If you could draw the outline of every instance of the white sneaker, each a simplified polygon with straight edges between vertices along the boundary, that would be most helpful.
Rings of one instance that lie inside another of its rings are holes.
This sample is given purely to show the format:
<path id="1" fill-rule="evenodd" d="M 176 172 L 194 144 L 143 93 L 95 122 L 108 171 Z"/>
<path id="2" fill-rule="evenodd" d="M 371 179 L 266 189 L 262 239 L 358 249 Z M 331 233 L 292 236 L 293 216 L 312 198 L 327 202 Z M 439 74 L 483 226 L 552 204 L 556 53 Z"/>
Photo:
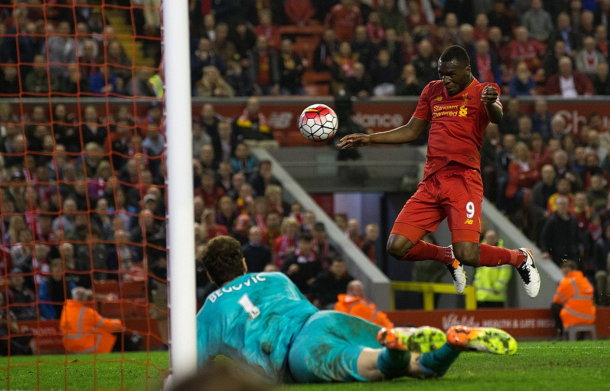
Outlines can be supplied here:
<path id="1" fill-rule="evenodd" d="M 530 249 L 524 248 L 519 248 L 527 257 L 523 264 L 517 268 L 517 270 L 522 280 L 523 280 L 526 292 L 530 298 L 534 298 L 538 295 L 540 288 L 540 276 L 535 264 L 534 258 L 532 253 Z"/>
<path id="2" fill-rule="evenodd" d="M 446 265 L 446 266 L 452 277 L 456 291 L 459 293 L 463 293 L 465 288 L 467 284 L 467 278 L 466 273 L 463 266 L 455 257 L 452 246 L 451 244 L 449 247 L 451 249 L 452 255 L 454 262 L 451 264 Z"/>

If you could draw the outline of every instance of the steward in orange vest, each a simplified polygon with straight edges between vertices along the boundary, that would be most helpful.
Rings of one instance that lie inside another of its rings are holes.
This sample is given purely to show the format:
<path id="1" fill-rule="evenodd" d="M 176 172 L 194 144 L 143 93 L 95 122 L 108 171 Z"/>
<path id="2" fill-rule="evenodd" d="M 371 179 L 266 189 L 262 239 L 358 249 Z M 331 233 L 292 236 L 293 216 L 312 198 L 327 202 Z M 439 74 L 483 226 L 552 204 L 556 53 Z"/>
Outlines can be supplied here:
<path id="1" fill-rule="evenodd" d="M 93 309 L 87 306 L 86 302 L 92 300 L 92 291 L 84 288 L 78 287 L 72 290 L 72 300 L 67 300 L 63 309 L 60 320 L 60 330 L 62 334 L 64 346 L 68 353 L 108 353 L 112 351 L 116 338 L 112 333 L 120 332 L 123 326 L 120 320 L 116 319 L 108 319 L 103 317 Z"/>
<path id="2" fill-rule="evenodd" d="M 365 319 L 385 328 L 393 328 L 394 324 L 389 320 L 384 312 L 378 309 L 375 304 L 364 297 L 364 289 L 362 284 L 359 280 L 355 280 L 348 283 L 347 294 L 339 294 L 337 303 L 335 305 L 335 310 Z"/>
<path id="3" fill-rule="evenodd" d="M 582 272 L 577 270 L 577 266 L 576 262 L 568 260 L 563 263 L 561 267 L 564 276 L 559 285 L 553 301 L 552 309 L 556 322 L 559 333 L 563 333 L 563 327 L 567 328 L 576 325 L 585 325 L 595 323 L 596 309 L 593 304 L 593 288 L 589 281 L 584 277 Z"/>

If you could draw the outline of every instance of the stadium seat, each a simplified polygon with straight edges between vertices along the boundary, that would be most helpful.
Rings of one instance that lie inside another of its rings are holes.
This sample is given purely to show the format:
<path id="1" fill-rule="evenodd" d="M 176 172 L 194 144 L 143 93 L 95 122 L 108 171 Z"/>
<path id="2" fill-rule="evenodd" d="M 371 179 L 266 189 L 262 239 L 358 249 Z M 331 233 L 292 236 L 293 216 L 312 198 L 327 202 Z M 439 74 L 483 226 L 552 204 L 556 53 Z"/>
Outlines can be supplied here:
<path id="1" fill-rule="evenodd" d="M 121 285 L 121 298 L 126 299 L 130 298 L 133 299 L 146 299 L 145 288 L 145 283 L 142 281 L 130 281 L 128 282 L 123 282 Z"/>
<path id="2" fill-rule="evenodd" d="M 119 286 L 117 280 L 95 280 L 94 283 L 94 294 L 101 294 L 105 295 L 112 294 L 118 297 L 119 295 Z"/>
<path id="3" fill-rule="evenodd" d="M 284 26 L 280 26 L 279 29 L 280 35 L 293 35 L 297 36 L 304 35 L 309 35 L 320 36 L 323 34 L 325 27 L 321 25 L 300 26 L 294 25 L 288 25 Z"/>
<path id="4" fill-rule="evenodd" d="M 115 318 L 122 319 L 124 314 L 124 310 L 122 306 L 120 301 L 104 301 L 100 303 L 100 313 L 103 317 L 110 318 Z"/>
<path id="5" fill-rule="evenodd" d="M 588 325 L 575 325 L 565 329 L 564 334 L 566 339 L 570 341 L 576 341 L 578 333 L 589 333 L 591 340 L 597 340 L 596 326 L 595 323 Z"/>
<path id="6" fill-rule="evenodd" d="M 149 315 L 148 308 L 148 303 L 134 302 L 130 300 L 116 300 L 112 301 L 105 301 L 100 303 L 100 314 L 105 317 L 110 318 L 123 319 L 130 318 L 128 319 L 137 318 L 145 318 Z"/>

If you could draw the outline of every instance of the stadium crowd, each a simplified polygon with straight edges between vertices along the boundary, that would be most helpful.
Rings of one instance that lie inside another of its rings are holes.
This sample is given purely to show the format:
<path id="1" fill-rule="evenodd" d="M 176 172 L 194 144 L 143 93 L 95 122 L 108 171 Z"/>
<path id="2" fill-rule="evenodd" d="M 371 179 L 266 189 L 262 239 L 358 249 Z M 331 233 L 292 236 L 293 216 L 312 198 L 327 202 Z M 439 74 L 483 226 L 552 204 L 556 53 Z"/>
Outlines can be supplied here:
<path id="1" fill-rule="evenodd" d="M 505 114 L 501 126 L 489 125 L 481 154 L 486 195 L 556 262 L 573 258 L 595 283 L 601 300 L 607 300 L 610 241 L 610 201 L 608 194 L 610 136 L 600 114 L 593 114 L 576 132 L 569 132 L 564 118 L 548 111 L 544 96 L 610 95 L 608 72 L 608 24 L 610 20 L 610 1 L 394 0 L 366 1 L 190 1 L 192 90 L 195 96 L 218 97 L 305 93 L 305 73 L 326 74 L 332 92 L 344 91 L 360 100 L 372 96 L 419 95 L 426 83 L 437 78 L 437 58 L 446 46 L 458 43 L 470 53 L 473 73 L 479 80 L 501 84 Z M 4 268 L 11 273 L 2 295 L 17 319 L 57 319 L 70 286 L 93 287 L 97 280 L 146 281 L 157 317 L 162 318 L 166 299 L 164 141 L 161 106 L 154 100 L 140 117 L 130 105 L 102 107 L 84 104 L 81 111 L 68 104 L 34 105 L 19 117 L 20 105 L 0 102 L 0 134 Z M 243 243 L 251 271 L 281 269 L 320 306 L 329 306 L 327 286 L 343 294 L 349 279 L 315 215 L 296 204 L 286 205 L 269 161 L 258 161 L 250 154 L 248 140 L 273 139 L 273 133 L 256 97 L 250 97 L 242 114 L 231 120 L 219 117 L 210 103 L 203 106 L 193 122 L 194 201 L 198 296 L 201 302 L 210 288 L 201 263 L 206 241 L 218 235 L 232 235 Z M 124 12 L 155 67 L 134 66 L 121 41 L 109 38 L 114 28 L 105 18 L 99 1 L 58 1 L 50 5 L 31 0 L 10 7 L 0 1 L 0 97 L 61 95 L 162 97 L 159 67 L 160 55 L 158 0 L 135 1 L 131 13 Z M 374 223 L 366 226 L 364 237 L 358 221 L 339 215 L 335 223 L 373 259 L 379 229 Z M 281 26 L 320 27 L 313 48 L 298 40 L 297 34 L 280 34 Z M 533 115 L 523 114 L 517 96 L 538 95 Z M 117 0 L 119 7 L 133 2 Z"/>

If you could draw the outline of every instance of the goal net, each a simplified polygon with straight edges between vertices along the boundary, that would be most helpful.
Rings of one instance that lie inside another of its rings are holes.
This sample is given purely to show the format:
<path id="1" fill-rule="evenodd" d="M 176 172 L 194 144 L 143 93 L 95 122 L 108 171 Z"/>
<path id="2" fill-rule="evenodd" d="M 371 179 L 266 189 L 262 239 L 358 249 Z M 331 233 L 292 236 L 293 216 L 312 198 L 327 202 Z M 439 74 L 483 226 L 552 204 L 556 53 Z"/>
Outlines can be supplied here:
<path id="1" fill-rule="evenodd" d="M 2 219 L 0 265 L 0 389 L 157 389 L 168 367 L 167 265 L 164 107 L 160 65 L 161 59 L 160 0 L 56 0 L 0 1 L 0 214 Z M 114 321 L 105 322 L 95 314 Z M 100 338 L 100 330 L 109 335 Z"/>

